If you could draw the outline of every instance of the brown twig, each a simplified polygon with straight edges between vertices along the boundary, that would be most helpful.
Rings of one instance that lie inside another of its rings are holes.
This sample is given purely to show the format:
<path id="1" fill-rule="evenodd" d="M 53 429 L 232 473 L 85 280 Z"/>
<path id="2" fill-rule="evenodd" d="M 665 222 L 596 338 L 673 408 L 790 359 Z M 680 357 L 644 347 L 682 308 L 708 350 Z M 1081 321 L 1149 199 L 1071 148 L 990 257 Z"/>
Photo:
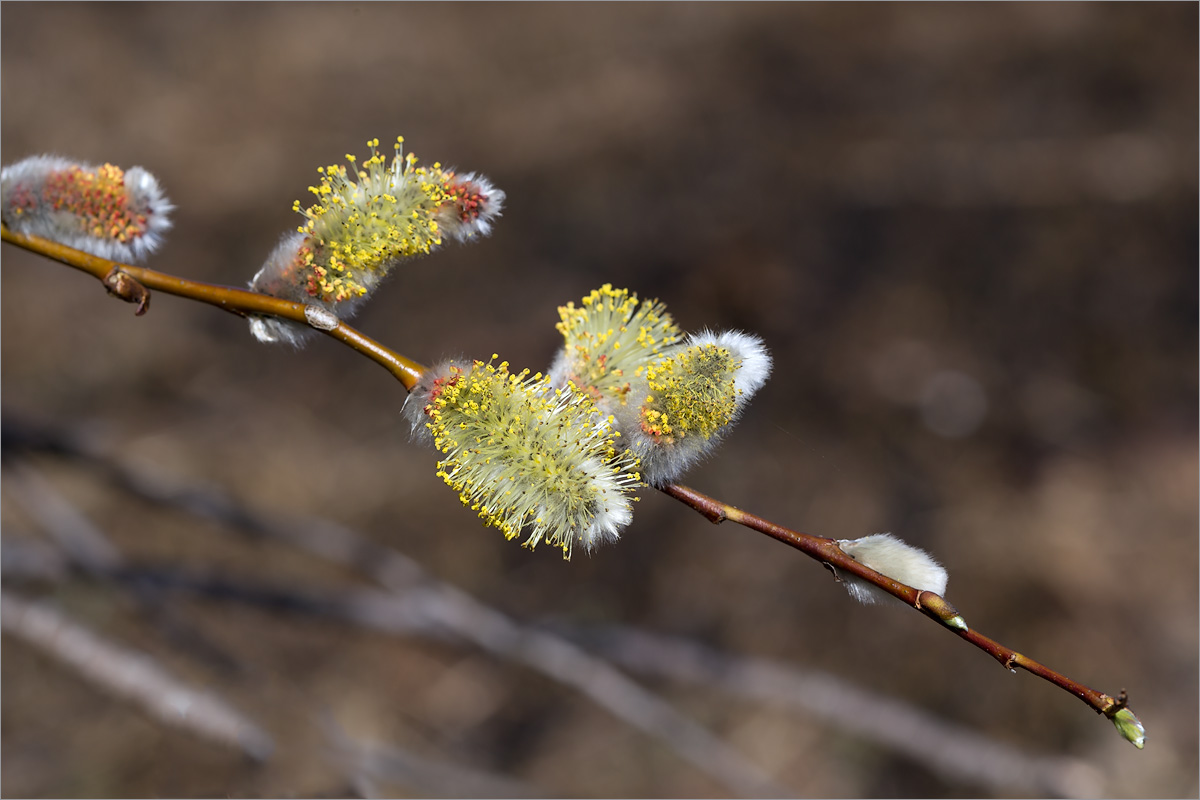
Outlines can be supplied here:
<path id="1" fill-rule="evenodd" d="M 16 233 L 4 226 L 0 231 L 1 240 L 88 273 L 100 280 L 111 294 L 138 305 L 137 315 L 144 314 L 149 305 L 149 290 L 159 291 L 209 304 L 240 316 L 258 314 L 274 316 L 309 325 L 305 311 L 308 306 L 249 291 L 189 280 L 153 270 L 109 261 L 37 236 Z M 341 342 L 378 363 L 390 372 L 411 392 L 425 367 L 400 355 L 340 321 L 335 327 L 329 329 L 313 327 Z"/>
<path id="2" fill-rule="evenodd" d="M 772 537 L 806 554 L 837 571 L 843 570 L 871 583 L 925 614 L 935 619 L 964 639 L 985 651 L 1007 668 L 1015 672 L 1018 667 L 1034 674 L 1075 695 L 1099 713 L 1111 718 L 1125 706 L 1124 691 L 1117 699 L 1090 688 L 1059 673 L 969 628 L 958 611 L 939 595 L 907 586 L 869 568 L 842 551 L 835 540 L 803 533 L 786 528 L 682 485 L 669 484 L 660 490 L 699 512 L 715 524 L 729 520 Z"/>
<path id="3" fill-rule="evenodd" d="M 784 527 L 682 485 L 668 484 L 660 490 L 704 515 L 716 525 L 728 519 L 783 542 L 833 569 L 836 578 L 838 568 L 869 582 L 937 621 L 1014 671 L 1019 667 L 1073 694 L 1101 714 L 1112 720 L 1122 735 L 1140 749 L 1144 745 L 1145 729 L 1127 706 L 1127 695 L 1123 689 L 1116 698 L 1081 684 L 969 628 L 961 614 L 940 595 L 908 586 L 863 565 L 842 551 L 835 540 L 802 533 Z M 211 304 L 237 314 L 268 314 L 307 324 L 306 306 L 252 292 L 187 280 L 152 270 L 119 264 L 38 237 L 14 233 L 4 227 L 0 232 L 4 241 L 40 254 L 93 275 L 126 300 L 139 303 L 139 313 L 143 313 L 149 299 L 136 289 L 113 278 L 116 272 L 123 273 L 146 287 Z M 385 367 L 411 391 L 425 368 L 339 322 L 333 329 L 318 328 Z"/>

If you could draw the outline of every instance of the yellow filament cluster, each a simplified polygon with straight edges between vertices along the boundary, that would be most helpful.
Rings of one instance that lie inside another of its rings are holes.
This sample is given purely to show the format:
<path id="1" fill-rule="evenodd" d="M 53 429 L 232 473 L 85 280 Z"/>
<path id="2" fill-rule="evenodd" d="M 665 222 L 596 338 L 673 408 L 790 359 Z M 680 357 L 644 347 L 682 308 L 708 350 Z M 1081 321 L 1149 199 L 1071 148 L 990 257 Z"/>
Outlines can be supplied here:
<path id="1" fill-rule="evenodd" d="M 643 431 L 662 443 L 670 443 L 685 437 L 696 436 L 707 439 L 731 421 L 736 413 L 738 393 L 734 380 L 739 364 L 727 349 L 711 344 L 689 347 L 648 367 L 646 373 L 649 392 L 641 406 L 641 426 Z"/>
<path id="2" fill-rule="evenodd" d="M 573 302 L 559 308 L 560 321 L 555 327 L 564 337 L 568 362 L 567 377 L 577 387 L 597 400 L 614 399 L 623 404 L 630 389 L 629 378 L 680 338 L 680 331 L 662 304 L 655 300 L 638 301 L 637 295 L 605 284 L 582 299 L 579 308 Z"/>
<path id="3" fill-rule="evenodd" d="M 378 138 L 367 143 L 372 155 L 358 168 L 353 154 L 346 157 L 354 173 L 339 164 L 320 168 L 320 184 L 309 188 L 318 201 L 304 210 L 297 200 L 292 207 L 307 219 L 298 230 L 306 235 L 306 245 L 297 255 L 299 269 L 309 275 L 309 293 L 323 300 L 337 302 L 362 296 L 372 289 L 395 262 L 408 257 L 425 254 L 441 243 L 436 215 L 440 207 L 451 200 L 446 194 L 440 164 L 430 170 L 416 166 L 417 158 L 413 154 L 402 155 L 402 136 L 394 145 L 395 154 L 390 163 L 378 151 Z"/>

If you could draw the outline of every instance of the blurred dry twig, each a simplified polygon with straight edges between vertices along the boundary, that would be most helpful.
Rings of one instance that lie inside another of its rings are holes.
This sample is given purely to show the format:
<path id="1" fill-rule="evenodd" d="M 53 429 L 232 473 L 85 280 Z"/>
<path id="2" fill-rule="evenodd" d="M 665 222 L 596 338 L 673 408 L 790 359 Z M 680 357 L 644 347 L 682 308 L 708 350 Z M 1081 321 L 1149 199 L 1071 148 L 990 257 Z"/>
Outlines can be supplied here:
<path id="1" fill-rule="evenodd" d="M 114 644 L 70 620 L 48 604 L 26 599 L 4 590 L 0 604 L 3 630 L 26 641 L 71 667 L 87 680 L 139 706 L 165 724 L 190 731 L 202 737 L 238 748 L 257 760 L 267 759 L 274 747 L 272 738 L 254 722 L 211 692 L 193 688 L 172 675 L 146 654 Z"/>
<path id="2" fill-rule="evenodd" d="M 563 632 L 634 673 L 719 689 L 729 694 L 791 709 L 805 716 L 823 719 L 838 729 L 905 756 L 948 779 L 971 781 L 997 792 L 1026 792 L 1036 796 L 1088 797 L 1100 795 L 1101 775 L 1086 763 L 1074 759 L 1041 757 L 1026 753 L 891 698 L 867 690 L 827 673 L 801 669 L 766 659 L 730 655 L 686 639 L 665 636 L 634 629 L 616 627 L 599 630 L 563 628 Z"/>
<path id="3" fill-rule="evenodd" d="M 327 720 L 323 726 L 332 745 L 334 753 L 360 794 L 365 797 L 382 797 L 391 796 L 379 789 L 379 783 L 398 784 L 422 796 L 452 797 L 531 798 L 541 796 L 536 787 L 498 775 L 469 768 L 461 764 L 432 759 L 393 745 L 388 745 L 351 736 L 332 720 Z"/>

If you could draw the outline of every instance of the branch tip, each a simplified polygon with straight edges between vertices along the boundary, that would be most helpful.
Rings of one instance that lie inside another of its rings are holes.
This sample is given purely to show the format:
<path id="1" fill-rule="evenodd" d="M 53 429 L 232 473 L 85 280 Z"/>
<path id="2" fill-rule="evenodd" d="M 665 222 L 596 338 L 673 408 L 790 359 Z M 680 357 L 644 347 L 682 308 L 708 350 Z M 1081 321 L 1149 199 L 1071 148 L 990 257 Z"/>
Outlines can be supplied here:
<path id="1" fill-rule="evenodd" d="M 1144 749 L 1146 736 L 1146 731 L 1144 726 L 1135 714 L 1124 703 L 1126 699 L 1124 690 L 1121 697 L 1107 715 L 1119 733 L 1139 750 Z"/>

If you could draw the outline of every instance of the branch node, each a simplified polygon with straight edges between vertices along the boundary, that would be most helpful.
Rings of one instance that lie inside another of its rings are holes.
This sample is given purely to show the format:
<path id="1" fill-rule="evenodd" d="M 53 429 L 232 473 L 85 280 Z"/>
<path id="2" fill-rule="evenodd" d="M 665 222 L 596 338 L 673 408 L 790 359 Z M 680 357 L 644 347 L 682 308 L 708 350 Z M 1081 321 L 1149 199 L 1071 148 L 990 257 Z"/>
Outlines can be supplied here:
<path id="1" fill-rule="evenodd" d="M 127 302 L 138 304 L 134 315 L 139 316 L 144 315 L 148 309 L 150 301 L 150 291 L 135 279 L 115 265 L 101 281 L 109 293 Z"/>
<path id="2" fill-rule="evenodd" d="M 339 319 L 335 314 L 320 306 L 310 304 L 305 306 L 305 318 L 309 325 L 316 329 L 324 331 L 330 331 L 336 329 L 340 323 Z"/>

